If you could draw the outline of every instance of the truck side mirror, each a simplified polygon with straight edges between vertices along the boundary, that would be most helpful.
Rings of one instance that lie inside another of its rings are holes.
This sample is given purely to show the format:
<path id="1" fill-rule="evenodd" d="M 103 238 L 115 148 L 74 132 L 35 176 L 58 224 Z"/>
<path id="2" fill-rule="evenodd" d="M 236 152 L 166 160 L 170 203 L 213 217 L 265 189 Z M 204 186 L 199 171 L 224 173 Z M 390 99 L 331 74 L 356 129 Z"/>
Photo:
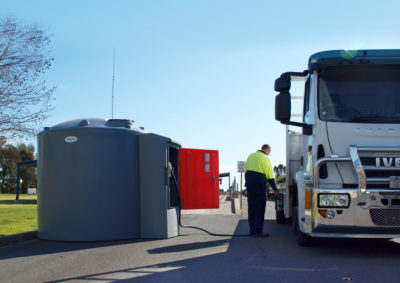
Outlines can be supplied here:
<path id="1" fill-rule="evenodd" d="M 313 130 L 312 125 L 304 125 L 302 131 L 303 135 L 309 136 L 312 135 Z"/>
<path id="2" fill-rule="evenodd" d="M 279 92 L 275 99 L 275 119 L 283 123 L 285 122 L 289 122 L 290 121 L 291 111 L 291 100 L 289 91 L 291 86 L 291 77 L 288 75 L 284 75 L 275 80 L 275 85 L 274 87 L 275 91 Z"/>
<path id="3" fill-rule="evenodd" d="M 291 104 L 290 93 L 287 91 L 278 94 L 275 98 L 275 119 L 283 123 L 285 122 L 289 122 L 290 121 L 291 113 Z"/>
<path id="4" fill-rule="evenodd" d="M 305 123 L 300 122 L 290 121 L 291 115 L 291 97 L 289 92 L 291 85 L 291 77 L 305 77 L 308 75 L 308 71 L 305 71 L 301 73 L 295 72 L 288 72 L 283 74 L 277 79 L 276 79 L 274 87 L 275 91 L 279 92 L 275 99 L 275 119 L 283 124 L 295 126 L 303 128 L 303 135 L 312 135 L 312 130 L 313 130 L 312 126 Z"/>
<path id="5" fill-rule="evenodd" d="M 283 76 L 281 76 L 281 77 L 275 80 L 275 84 L 274 88 L 276 92 L 282 92 L 289 91 L 291 86 L 291 77 L 287 75 Z"/>

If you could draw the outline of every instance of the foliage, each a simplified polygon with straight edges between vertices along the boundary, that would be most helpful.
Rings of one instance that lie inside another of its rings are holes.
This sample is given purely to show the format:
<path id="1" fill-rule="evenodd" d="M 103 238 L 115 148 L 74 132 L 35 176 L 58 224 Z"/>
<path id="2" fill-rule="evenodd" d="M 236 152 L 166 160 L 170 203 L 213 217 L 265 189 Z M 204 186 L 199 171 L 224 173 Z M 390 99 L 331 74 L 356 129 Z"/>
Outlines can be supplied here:
<path id="1" fill-rule="evenodd" d="M 283 176 L 279 177 L 275 179 L 276 183 L 277 184 L 284 183 L 286 180 L 286 176 Z"/>
<path id="2" fill-rule="evenodd" d="M 20 202 L 15 202 L 15 194 L 0 194 L 0 237 L 29 231 L 37 230 L 37 211 L 36 196 L 20 195 Z"/>
<path id="3" fill-rule="evenodd" d="M 284 176 L 286 173 L 286 167 L 281 164 L 277 165 L 279 166 L 274 166 L 273 171 L 274 169 L 275 177 L 278 178 Z"/>
<path id="4" fill-rule="evenodd" d="M 1 170 L 0 175 L 1 189 L 1 193 L 16 193 L 17 175 L 17 163 L 27 161 L 34 160 L 34 146 L 32 145 L 18 144 L 17 146 L 6 144 L 6 140 L 4 137 L 0 137 L 0 162 Z M 37 182 L 37 178 L 36 173 L 35 164 L 27 164 L 20 167 L 20 179 L 23 180 L 21 193 L 26 193 L 28 187 L 36 187 Z"/>
<path id="5" fill-rule="evenodd" d="M 42 121 L 47 117 L 47 113 L 51 110 L 50 100 L 56 88 L 47 88 L 46 81 L 39 79 L 43 72 L 50 68 L 53 59 L 48 54 L 47 48 L 50 42 L 49 38 L 41 28 L 37 25 L 22 25 L 12 18 L 7 18 L 0 21 L 0 135 L 8 137 L 16 137 L 31 136 L 35 134 Z"/>

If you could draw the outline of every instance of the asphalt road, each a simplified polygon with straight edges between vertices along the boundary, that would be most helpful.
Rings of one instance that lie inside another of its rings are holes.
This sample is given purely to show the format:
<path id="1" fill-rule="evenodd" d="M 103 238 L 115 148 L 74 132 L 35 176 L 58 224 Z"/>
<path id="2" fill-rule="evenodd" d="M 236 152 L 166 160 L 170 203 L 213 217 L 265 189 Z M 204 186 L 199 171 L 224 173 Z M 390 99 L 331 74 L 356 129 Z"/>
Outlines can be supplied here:
<path id="1" fill-rule="evenodd" d="M 182 228 L 180 237 L 164 240 L 138 240 L 72 243 L 37 240 L 7 247 L 0 247 L 0 282 L 115 282 L 119 281 L 136 282 L 319 282 L 400 282 L 400 243 L 393 241 L 349 239 L 326 239 L 318 241 L 317 246 L 304 248 L 297 246 L 290 225 L 277 225 L 273 220 L 273 203 L 268 203 L 265 224 L 266 230 L 271 234 L 271 238 L 229 237 L 221 237 L 211 236 L 197 230 Z M 244 234 L 248 233 L 247 215 L 211 214 L 183 214 L 183 224 L 199 226 L 217 233 L 227 233 Z"/>

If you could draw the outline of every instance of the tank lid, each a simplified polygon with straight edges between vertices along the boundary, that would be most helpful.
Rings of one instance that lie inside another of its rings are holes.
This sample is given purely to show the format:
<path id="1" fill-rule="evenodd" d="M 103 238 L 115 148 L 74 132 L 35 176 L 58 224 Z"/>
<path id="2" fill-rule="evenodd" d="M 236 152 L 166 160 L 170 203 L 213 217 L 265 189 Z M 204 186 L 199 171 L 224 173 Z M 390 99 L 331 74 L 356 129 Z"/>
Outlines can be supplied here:
<path id="1" fill-rule="evenodd" d="M 129 128 L 129 129 L 133 128 L 134 121 L 133 120 L 121 119 L 109 119 L 105 124 L 106 126 L 111 127 L 120 127 Z"/>
<path id="2" fill-rule="evenodd" d="M 45 131 L 59 130 L 66 129 L 93 128 L 122 128 L 140 131 L 144 131 L 134 127 L 134 121 L 127 119 L 111 119 L 89 118 L 85 118 L 83 119 L 77 119 L 64 122 L 58 124 L 52 127 L 45 127 L 44 130 Z"/>

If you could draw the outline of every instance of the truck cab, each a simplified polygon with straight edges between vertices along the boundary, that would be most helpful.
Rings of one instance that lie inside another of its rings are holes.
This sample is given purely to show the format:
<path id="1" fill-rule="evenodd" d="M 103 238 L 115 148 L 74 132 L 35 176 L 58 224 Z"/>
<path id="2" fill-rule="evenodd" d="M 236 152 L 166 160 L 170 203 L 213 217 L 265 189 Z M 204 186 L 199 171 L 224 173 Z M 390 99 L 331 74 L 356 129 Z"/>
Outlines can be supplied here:
<path id="1" fill-rule="evenodd" d="M 279 92 L 275 101 L 275 118 L 286 126 L 286 187 L 282 189 L 283 199 L 281 205 L 277 206 L 277 219 L 279 223 L 292 221 L 298 243 L 303 246 L 312 242 L 313 237 L 395 238 L 400 236 L 400 50 L 336 50 L 316 53 L 309 58 L 308 69 L 302 72 L 285 72 L 275 82 L 275 91 Z M 291 109 L 293 95 L 289 94 L 293 80 L 304 80 L 303 112 L 300 121 L 293 121 Z"/>

